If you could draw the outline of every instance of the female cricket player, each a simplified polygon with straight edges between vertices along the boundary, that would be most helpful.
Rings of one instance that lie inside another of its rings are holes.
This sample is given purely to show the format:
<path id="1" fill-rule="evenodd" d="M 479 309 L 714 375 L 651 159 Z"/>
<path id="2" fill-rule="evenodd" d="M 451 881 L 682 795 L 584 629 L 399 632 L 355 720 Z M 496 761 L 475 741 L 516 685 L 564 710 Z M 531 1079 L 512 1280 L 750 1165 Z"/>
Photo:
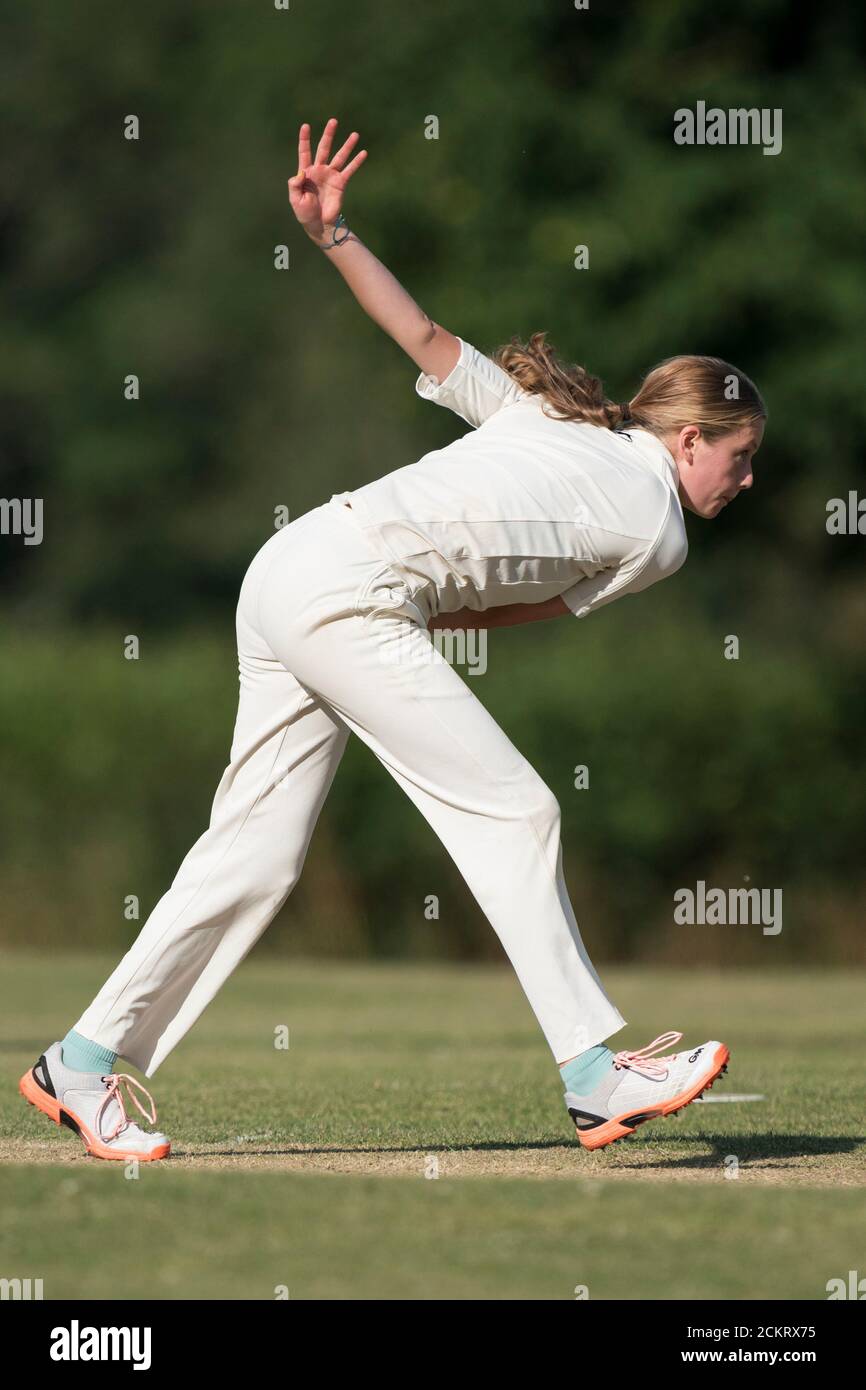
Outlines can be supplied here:
<path id="1" fill-rule="evenodd" d="M 313 829 L 351 731 L 367 744 L 437 832 L 503 944 L 564 1080 L 566 1105 L 583 1147 L 597 1149 L 695 1100 L 725 1069 L 730 1050 L 718 1040 L 658 1056 L 683 1035 L 671 1030 L 641 1049 L 612 1052 L 604 1043 L 626 1023 L 607 996 L 583 945 L 563 877 L 559 806 L 553 794 L 438 650 L 431 634 L 438 627 L 497 627 L 563 616 L 571 621 L 675 573 L 687 555 L 683 510 L 711 519 L 753 482 L 752 464 L 768 414 L 756 387 L 741 371 L 712 356 L 674 356 L 653 368 L 626 405 L 607 400 L 597 377 L 559 361 L 541 332 L 487 356 L 428 317 L 347 225 L 342 209 L 345 187 L 367 157 L 354 131 L 331 157 L 337 121 L 330 119 L 312 157 L 309 124 L 300 128 L 298 173 L 287 182 L 292 210 L 307 235 L 336 268 L 360 304 L 418 366 L 417 393 L 453 411 L 472 428 L 455 442 L 354 491 L 338 494 L 273 534 L 254 557 L 243 580 L 237 612 L 240 699 L 229 762 L 215 795 L 209 827 L 195 844 L 133 945 L 71 1031 L 47 1049 L 19 1083 L 27 1100 L 80 1135 L 89 1153 L 108 1160 L 164 1158 L 171 1148 L 166 1135 L 141 1128 L 126 1114 L 124 1092 L 151 1124 L 157 1115 L 145 1086 L 113 1068 L 119 1055 L 151 1077 L 266 929 L 299 877 Z"/>

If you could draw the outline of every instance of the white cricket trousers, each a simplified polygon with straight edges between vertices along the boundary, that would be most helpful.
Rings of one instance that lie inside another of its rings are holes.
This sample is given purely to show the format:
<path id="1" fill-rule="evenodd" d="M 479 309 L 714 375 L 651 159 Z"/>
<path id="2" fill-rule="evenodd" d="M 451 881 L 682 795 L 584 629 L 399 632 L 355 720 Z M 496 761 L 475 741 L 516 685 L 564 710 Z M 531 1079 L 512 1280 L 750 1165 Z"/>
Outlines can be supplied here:
<path id="1" fill-rule="evenodd" d="M 436 831 L 502 942 L 557 1063 L 577 1055 L 623 1028 L 626 1022 L 607 997 L 582 941 L 563 879 L 559 806 L 553 794 L 434 644 L 423 615 L 409 599 L 406 581 L 364 531 L 342 494 L 276 531 L 253 558 L 242 585 L 237 612 L 240 696 L 230 758 L 215 795 L 209 827 L 192 848 L 135 941 L 74 1029 L 152 1076 L 266 929 L 299 877 L 311 835 L 351 730 L 368 745 Z"/>

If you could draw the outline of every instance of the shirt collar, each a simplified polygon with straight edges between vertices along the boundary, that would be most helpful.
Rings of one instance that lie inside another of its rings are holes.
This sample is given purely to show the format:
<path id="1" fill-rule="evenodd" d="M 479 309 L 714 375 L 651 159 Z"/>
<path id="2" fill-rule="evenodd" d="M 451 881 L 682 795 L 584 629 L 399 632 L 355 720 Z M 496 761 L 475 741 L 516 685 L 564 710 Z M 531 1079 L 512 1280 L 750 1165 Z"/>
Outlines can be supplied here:
<path id="1" fill-rule="evenodd" d="M 667 482 L 674 492 L 679 496 L 679 476 L 673 456 L 669 450 L 658 437 L 642 427 L 631 426 L 616 432 L 627 436 L 637 448 L 641 455 L 662 479 Z"/>

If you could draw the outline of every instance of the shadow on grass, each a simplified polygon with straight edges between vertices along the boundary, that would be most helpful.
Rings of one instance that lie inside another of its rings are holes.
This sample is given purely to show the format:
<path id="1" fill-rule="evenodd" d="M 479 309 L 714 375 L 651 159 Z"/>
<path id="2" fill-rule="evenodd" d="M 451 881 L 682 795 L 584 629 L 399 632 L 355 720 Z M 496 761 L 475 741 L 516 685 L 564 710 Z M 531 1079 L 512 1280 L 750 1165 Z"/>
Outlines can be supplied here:
<path id="1" fill-rule="evenodd" d="M 849 1154 L 861 1148 L 862 1139 L 848 1136 L 817 1138 L 813 1135 L 785 1135 L 750 1136 L 746 1146 L 737 1135 L 731 1135 L 724 1143 L 707 1135 L 642 1135 L 637 1131 L 619 1143 L 591 1152 L 593 1158 L 603 1158 L 611 1152 L 620 1164 L 624 1155 L 623 1144 L 628 1144 L 631 1155 L 637 1156 L 636 1140 L 641 1139 L 641 1168 L 656 1166 L 660 1168 L 717 1168 L 733 1155 L 744 1169 L 757 1164 L 764 1168 L 785 1167 L 784 1160 L 808 1157 L 829 1157 Z M 376 1155 L 426 1155 L 433 1154 L 551 1152 L 555 1151 L 591 1153 L 580 1148 L 578 1141 L 553 1139 L 533 1142 L 507 1141 L 489 1141 L 461 1144 L 444 1144 L 440 1142 L 402 1146 L 312 1146 L 269 1148 L 238 1147 L 200 1150 L 172 1149 L 172 1159 L 189 1160 L 205 1157 L 290 1157 Z M 673 1145 L 711 1147 L 712 1153 L 653 1159 L 653 1148 Z"/>

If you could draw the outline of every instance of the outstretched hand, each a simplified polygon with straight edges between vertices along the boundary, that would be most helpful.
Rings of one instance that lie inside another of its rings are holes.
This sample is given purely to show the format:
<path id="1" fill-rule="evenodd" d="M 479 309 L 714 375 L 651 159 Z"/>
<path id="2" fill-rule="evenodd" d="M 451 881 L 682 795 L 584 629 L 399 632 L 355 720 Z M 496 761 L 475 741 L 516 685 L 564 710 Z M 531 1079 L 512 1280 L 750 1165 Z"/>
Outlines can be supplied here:
<path id="1" fill-rule="evenodd" d="M 360 135 L 353 131 L 333 157 L 329 158 L 337 123 L 337 118 L 331 118 L 326 124 L 313 159 L 311 155 L 310 126 L 307 122 L 300 127 L 298 153 L 298 173 L 288 180 L 289 201 L 296 218 L 307 234 L 318 241 L 334 226 L 341 211 L 344 190 L 349 180 L 368 156 L 362 148 L 348 164 L 346 162 Z"/>

